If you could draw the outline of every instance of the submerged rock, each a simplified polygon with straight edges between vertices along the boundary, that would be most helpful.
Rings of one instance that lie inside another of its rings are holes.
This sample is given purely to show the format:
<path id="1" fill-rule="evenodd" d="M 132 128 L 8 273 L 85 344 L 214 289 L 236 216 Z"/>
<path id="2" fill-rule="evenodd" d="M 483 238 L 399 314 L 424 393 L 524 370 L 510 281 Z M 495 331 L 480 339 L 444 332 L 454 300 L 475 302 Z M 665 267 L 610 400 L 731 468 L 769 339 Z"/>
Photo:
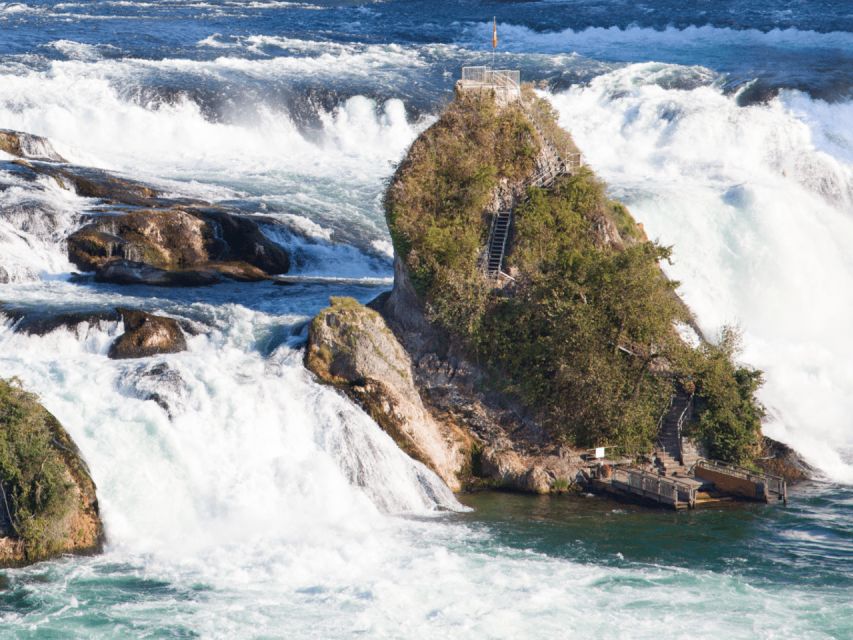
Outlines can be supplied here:
<path id="1" fill-rule="evenodd" d="M 95 553 L 101 550 L 104 539 L 104 529 L 100 519 L 95 485 L 77 447 L 57 419 L 39 404 L 35 396 L 22 390 L 15 381 L 0 380 L 0 567 L 24 565 L 67 553 Z"/>
<path id="2" fill-rule="evenodd" d="M 109 357 L 115 359 L 141 358 L 159 354 L 174 353 L 186 350 L 186 341 L 182 331 L 177 321 L 171 318 L 153 315 L 139 310 L 119 309 L 125 325 L 125 332 L 114 341 L 109 350 Z"/>
<path id="3" fill-rule="evenodd" d="M 433 470 L 455 491 L 461 488 L 460 474 L 464 471 L 467 461 L 466 450 L 470 448 L 470 439 L 459 429 L 437 422 L 426 409 L 415 386 L 411 371 L 411 360 L 379 314 L 350 298 L 332 298 L 330 307 L 321 312 L 311 323 L 305 359 L 307 368 L 325 382 L 335 385 L 365 409 L 404 451 Z"/>
<path id="4" fill-rule="evenodd" d="M 101 323 L 117 322 L 120 318 L 120 314 L 115 310 L 92 309 L 82 310 L 68 310 L 44 308 L 35 309 L 31 308 L 23 309 L 4 303 L 0 303 L 0 312 L 13 322 L 13 330 L 19 333 L 43 336 L 60 328 L 73 329 L 82 324 L 96 325 Z"/>
<path id="5" fill-rule="evenodd" d="M 215 284 L 222 281 L 222 277 L 217 271 L 210 269 L 203 270 L 193 269 L 168 270 L 150 266 L 144 263 L 125 260 L 117 260 L 106 263 L 96 271 L 95 279 L 100 282 L 106 282 L 125 285 L 138 284 L 157 286 L 203 286 Z"/>
<path id="6" fill-rule="evenodd" d="M 152 400 L 163 409 L 171 419 L 182 413 L 190 396 L 190 389 L 180 372 L 165 362 L 156 362 L 139 365 L 122 377 L 121 385 L 124 391 L 142 400 Z"/>

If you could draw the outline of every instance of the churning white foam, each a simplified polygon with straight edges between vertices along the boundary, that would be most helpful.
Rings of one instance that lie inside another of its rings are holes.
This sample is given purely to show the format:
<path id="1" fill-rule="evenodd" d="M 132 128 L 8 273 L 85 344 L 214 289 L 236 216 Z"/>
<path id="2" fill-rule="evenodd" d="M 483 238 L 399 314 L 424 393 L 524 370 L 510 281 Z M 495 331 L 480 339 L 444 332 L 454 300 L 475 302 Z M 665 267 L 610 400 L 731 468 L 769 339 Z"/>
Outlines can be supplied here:
<path id="1" fill-rule="evenodd" d="M 620 57 L 634 58 L 638 55 L 645 59 L 652 50 L 659 57 L 662 49 L 679 51 L 716 50 L 723 48 L 766 48 L 850 51 L 853 46 L 853 34 L 845 31 L 822 32 L 792 28 L 763 31 L 755 29 L 738 29 L 708 25 L 679 28 L 671 26 L 661 29 L 637 26 L 621 27 L 590 27 L 578 30 L 569 28 L 558 31 L 537 31 L 525 26 L 510 24 L 499 24 L 499 30 L 502 35 L 501 46 L 511 51 L 533 51 L 541 53 L 564 53 L 573 51 L 595 57 L 606 57 L 616 51 Z M 463 43 L 474 45 L 489 41 L 492 23 L 477 23 L 466 28 Z"/>
<path id="2" fill-rule="evenodd" d="M 848 339 L 849 319 L 853 313 L 853 255 L 848 248 L 853 239 L 853 143 L 853 111 L 850 103 L 826 104 L 796 92 L 786 92 L 767 104 L 744 107 L 712 85 L 687 91 L 662 88 L 657 82 L 659 75 L 673 73 L 672 65 L 638 64 L 598 77 L 588 85 L 549 97 L 559 112 L 561 124 L 572 132 L 590 165 L 610 183 L 615 195 L 624 199 L 652 237 L 674 246 L 674 265 L 666 270 L 682 284 L 681 290 L 705 331 L 712 336 L 726 323 L 738 324 L 744 332 L 744 360 L 766 371 L 766 383 L 760 395 L 771 413 L 764 431 L 796 447 L 834 479 L 853 483 L 853 466 L 839 454 L 853 443 L 853 341 Z"/>

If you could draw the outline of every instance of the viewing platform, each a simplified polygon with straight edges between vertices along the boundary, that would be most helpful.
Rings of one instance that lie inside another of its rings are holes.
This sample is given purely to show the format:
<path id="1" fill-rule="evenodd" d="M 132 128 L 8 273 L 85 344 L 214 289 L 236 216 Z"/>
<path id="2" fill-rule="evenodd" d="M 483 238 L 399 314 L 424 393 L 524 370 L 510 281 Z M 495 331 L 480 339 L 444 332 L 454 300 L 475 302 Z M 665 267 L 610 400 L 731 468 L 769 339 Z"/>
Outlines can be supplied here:
<path id="1" fill-rule="evenodd" d="M 494 92 L 496 102 L 501 105 L 506 105 L 521 99 L 520 70 L 496 69 L 484 66 L 462 67 L 462 76 L 456 85 L 459 92 L 476 92 L 487 91 Z"/>

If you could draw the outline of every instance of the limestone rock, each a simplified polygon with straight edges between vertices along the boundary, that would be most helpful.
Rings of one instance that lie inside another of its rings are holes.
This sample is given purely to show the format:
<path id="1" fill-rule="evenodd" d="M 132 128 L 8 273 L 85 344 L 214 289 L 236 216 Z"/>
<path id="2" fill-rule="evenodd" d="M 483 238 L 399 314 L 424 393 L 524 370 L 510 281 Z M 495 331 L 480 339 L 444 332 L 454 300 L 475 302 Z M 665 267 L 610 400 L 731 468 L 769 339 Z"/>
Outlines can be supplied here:
<path id="1" fill-rule="evenodd" d="M 453 491 L 461 488 L 460 475 L 464 472 L 468 460 L 465 451 L 470 445 L 470 438 L 452 425 L 436 421 L 425 407 L 412 377 L 410 358 L 378 313 L 349 298 L 332 298 L 330 306 L 315 317 L 310 326 L 305 365 L 323 381 L 337 386 L 363 407 L 403 450 L 435 471 Z"/>
<path id="2" fill-rule="evenodd" d="M 526 455 L 509 448 L 486 447 L 480 454 L 478 475 L 494 482 L 501 488 L 530 493 L 543 494 L 568 491 L 574 483 L 581 466 L 579 460 L 573 461 L 569 457 L 556 455 Z M 507 443 L 508 447 L 513 445 Z"/>
<path id="3" fill-rule="evenodd" d="M 114 341 L 109 350 L 109 357 L 115 359 L 140 358 L 160 354 L 181 352 L 186 349 L 186 340 L 177 321 L 171 318 L 153 315 L 139 310 L 119 309 L 125 325 L 125 332 Z"/>
<path id="4" fill-rule="evenodd" d="M 95 485 L 76 445 L 56 418 L 40 405 L 34 395 L 24 392 L 16 382 L 0 380 L 0 449 L 5 453 L 0 459 L 0 567 L 25 565 L 66 553 L 94 553 L 102 550 L 104 531 L 100 518 Z"/>

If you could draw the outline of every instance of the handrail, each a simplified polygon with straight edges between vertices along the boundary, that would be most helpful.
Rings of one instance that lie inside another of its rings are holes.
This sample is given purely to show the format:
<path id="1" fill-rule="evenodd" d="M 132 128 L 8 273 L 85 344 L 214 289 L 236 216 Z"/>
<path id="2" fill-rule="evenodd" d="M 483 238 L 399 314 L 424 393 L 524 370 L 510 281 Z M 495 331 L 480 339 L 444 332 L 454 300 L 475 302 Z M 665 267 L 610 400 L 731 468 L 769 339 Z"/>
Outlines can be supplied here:
<path id="1" fill-rule="evenodd" d="M 760 481 L 764 483 L 768 490 L 781 496 L 786 496 L 786 483 L 783 477 L 771 474 L 763 473 L 757 473 L 744 468 L 719 461 L 700 458 L 696 464 L 726 473 L 733 476 L 748 480 L 752 482 Z"/>
<path id="2" fill-rule="evenodd" d="M 677 440 L 679 451 L 678 451 L 681 462 L 684 463 L 683 450 L 683 439 L 682 433 L 684 421 L 689 410 L 690 410 L 694 400 L 694 394 L 691 393 L 687 402 L 677 421 Z"/>
<path id="3" fill-rule="evenodd" d="M 650 473 L 641 469 L 631 468 L 617 468 L 612 471 L 612 480 L 625 485 L 641 495 L 654 497 L 660 502 L 660 497 L 667 498 L 676 507 L 681 502 L 685 502 L 691 507 L 695 506 L 696 492 L 696 487 L 679 479 Z"/>

